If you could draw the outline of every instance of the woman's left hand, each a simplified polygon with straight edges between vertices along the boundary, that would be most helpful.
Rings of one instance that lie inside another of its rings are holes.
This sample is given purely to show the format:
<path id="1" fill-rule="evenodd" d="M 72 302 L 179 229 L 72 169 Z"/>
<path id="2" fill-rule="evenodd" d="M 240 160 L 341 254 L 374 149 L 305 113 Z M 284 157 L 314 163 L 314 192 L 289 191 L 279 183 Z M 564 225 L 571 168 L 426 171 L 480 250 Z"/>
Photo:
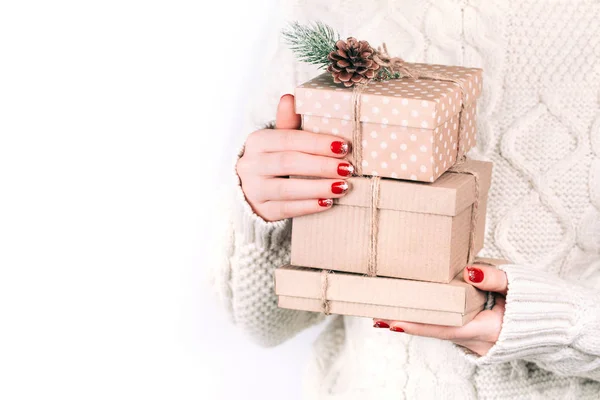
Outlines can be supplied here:
<path id="1" fill-rule="evenodd" d="M 472 351 L 482 356 L 486 354 L 498 339 L 502 324 L 505 308 L 505 298 L 507 291 L 507 278 L 504 271 L 492 267 L 475 264 L 466 268 L 463 273 L 464 280 L 479 289 L 499 293 L 495 297 L 495 304 L 492 309 L 480 312 L 472 321 L 461 327 L 454 327 L 386 320 L 374 319 L 374 327 L 381 328 L 389 328 L 395 332 L 403 332 L 407 334 L 436 338 L 451 341 Z"/>

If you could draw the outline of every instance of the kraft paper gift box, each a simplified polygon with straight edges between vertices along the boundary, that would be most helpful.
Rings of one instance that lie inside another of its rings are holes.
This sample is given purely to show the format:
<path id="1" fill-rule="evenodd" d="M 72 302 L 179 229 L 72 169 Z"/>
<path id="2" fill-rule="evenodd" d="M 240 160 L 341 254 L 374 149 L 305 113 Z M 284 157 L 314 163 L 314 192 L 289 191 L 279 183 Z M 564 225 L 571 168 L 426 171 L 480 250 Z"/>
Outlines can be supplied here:
<path id="1" fill-rule="evenodd" d="M 330 73 L 325 73 L 297 87 L 295 91 L 297 113 L 303 116 L 303 130 L 337 135 L 351 141 L 354 153 L 347 158 L 354 164 L 359 175 L 372 175 L 400 179 L 433 182 L 476 144 L 476 100 L 482 91 L 482 70 L 476 68 L 406 63 L 425 71 L 440 73 L 460 81 L 464 90 L 455 82 L 427 79 L 396 79 L 369 83 L 358 96 L 360 124 L 356 138 L 362 138 L 353 143 L 353 90 L 334 83 Z M 456 146 L 460 140 L 460 150 Z"/>
<path id="2" fill-rule="evenodd" d="M 468 170 L 478 175 L 477 184 L 473 175 L 466 173 L 447 172 L 432 184 L 379 178 L 355 177 L 347 179 L 352 187 L 346 196 L 335 200 L 332 208 L 323 212 L 294 218 L 292 225 L 291 264 L 306 267 L 381 276 L 447 283 L 466 265 L 469 256 L 474 257 L 483 246 L 487 199 L 487 195 L 491 181 L 492 164 L 488 162 L 469 160 L 459 166 L 461 170 Z M 377 206 L 373 206 L 373 181 L 379 181 Z M 376 231 L 372 222 L 378 223 Z"/>
<path id="3" fill-rule="evenodd" d="M 278 306 L 283 308 L 344 315 L 454 326 L 461 326 L 472 320 L 484 307 L 487 300 L 487 294 L 477 289 L 463 280 L 462 272 L 458 273 L 450 283 L 436 283 L 381 277 L 370 277 L 362 275 L 338 272 L 331 272 L 288 265 L 275 269 L 275 292 L 278 297 Z M 506 261 L 487 259 L 487 264 L 496 265 L 506 263 Z"/>

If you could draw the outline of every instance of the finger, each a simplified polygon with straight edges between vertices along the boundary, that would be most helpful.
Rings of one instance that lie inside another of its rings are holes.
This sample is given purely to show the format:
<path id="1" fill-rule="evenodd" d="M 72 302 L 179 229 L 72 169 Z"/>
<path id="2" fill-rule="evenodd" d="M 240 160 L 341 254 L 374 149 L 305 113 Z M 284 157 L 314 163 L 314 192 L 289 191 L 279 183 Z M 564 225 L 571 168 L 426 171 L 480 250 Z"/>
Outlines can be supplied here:
<path id="1" fill-rule="evenodd" d="M 468 349 L 472 352 L 478 354 L 479 356 L 483 356 L 487 354 L 490 349 L 492 348 L 495 343 L 486 341 L 474 340 L 475 341 L 454 342 L 457 344 Z"/>
<path id="2" fill-rule="evenodd" d="M 338 160 L 333 158 L 321 156 L 311 155 L 299 152 L 280 152 L 276 153 L 266 153 L 258 155 L 256 163 L 257 173 L 264 176 L 285 176 L 294 175 L 337 179 L 350 177 L 354 172 L 354 167 L 344 160 Z"/>
<path id="3" fill-rule="evenodd" d="M 324 156 L 342 158 L 348 154 L 350 146 L 347 141 L 334 135 L 320 134 L 298 130 L 282 129 L 273 130 L 271 129 L 265 129 L 254 132 L 248 137 L 245 147 L 245 151 L 251 153 L 267 153 L 274 152 L 293 151 Z"/>
<path id="4" fill-rule="evenodd" d="M 458 327 L 408 322 L 379 319 L 374 319 L 374 327 L 379 328 L 389 328 L 391 331 L 405 333 L 418 336 L 430 337 L 457 342 L 464 342 L 470 340 L 480 340 L 493 334 L 493 324 L 489 323 L 491 310 L 480 312 L 473 320 L 466 324 Z M 493 319 L 499 319 L 496 315 Z"/>
<path id="5" fill-rule="evenodd" d="M 261 201 L 280 200 L 303 200 L 325 198 L 338 198 L 344 196 L 350 188 L 349 183 L 344 180 L 320 179 L 292 179 L 272 178 L 264 180 L 260 191 Z"/>
<path id="6" fill-rule="evenodd" d="M 506 301 L 504 297 L 500 296 L 496 296 L 495 300 L 494 305 L 491 310 L 492 311 L 499 313 L 502 315 L 504 315 L 506 305 Z"/>
<path id="7" fill-rule="evenodd" d="M 498 338 L 502 325 L 504 310 L 502 305 L 498 305 L 489 310 L 483 310 L 471 321 L 464 326 L 467 339 L 477 340 L 482 341 L 495 342 Z"/>
<path id="8" fill-rule="evenodd" d="M 463 276 L 465 281 L 482 290 L 491 291 L 506 295 L 507 291 L 507 278 L 505 272 L 494 267 L 486 266 L 478 264 L 473 264 L 475 265 L 468 266 L 464 269 Z"/>
<path id="9" fill-rule="evenodd" d="M 469 334 L 465 328 L 468 324 L 464 326 L 458 327 L 437 325 L 387 320 L 379 320 L 374 323 L 383 322 L 389 325 L 391 331 L 404 333 L 419 336 L 436 338 L 444 340 L 465 340 L 471 338 L 472 335 Z"/>
<path id="10" fill-rule="evenodd" d="M 286 94 L 280 98 L 276 116 L 276 129 L 300 129 L 301 125 L 301 116 L 295 113 L 295 99 L 293 95 L 289 94 Z"/>
<path id="11" fill-rule="evenodd" d="M 260 206 L 263 214 L 270 216 L 270 220 L 273 221 L 321 212 L 329 209 L 333 204 L 333 200 L 329 198 L 325 198 L 323 199 L 300 200 L 294 201 L 269 201 L 264 203 Z"/>

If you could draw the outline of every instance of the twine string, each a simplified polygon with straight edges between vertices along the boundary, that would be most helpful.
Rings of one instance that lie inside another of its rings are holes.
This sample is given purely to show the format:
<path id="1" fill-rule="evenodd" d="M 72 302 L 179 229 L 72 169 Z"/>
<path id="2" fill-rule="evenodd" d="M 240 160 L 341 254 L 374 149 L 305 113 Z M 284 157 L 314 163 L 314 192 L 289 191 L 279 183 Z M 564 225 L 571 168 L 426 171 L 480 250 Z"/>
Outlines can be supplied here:
<path id="1" fill-rule="evenodd" d="M 371 199 L 369 209 L 369 250 L 368 269 L 367 276 L 376 276 L 377 272 L 377 241 L 379 225 L 378 211 L 380 195 L 380 177 L 371 177 L 370 184 Z M 329 279 L 330 270 L 321 270 L 321 310 L 323 314 L 330 315 L 330 304 L 328 299 Z"/>
<path id="2" fill-rule="evenodd" d="M 416 79 L 418 78 L 411 69 L 406 66 L 405 62 L 402 58 L 398 57 L 390 57 L 385 43 L 381 43 L 383 48 L 379 47 L 373 55 L 373 60 L 381 67 L 388 68 L 390 71 L 399 73 L 403 77 L 407 77 L 412 79 Z"/>
<path id="3" fill-rule="evenodd" d="M 352 154 L 355 171 L 358 176 L 362 176 L 362 129 L 360 121 L 361 107 L 361 95 L 367 84 L 358 83 L 353 86 L 352 100 Z"/>
<path id="4" fill-rule="evenodd" d="M 467 258 L 467 264 L 471 265 L 475 257 L 475 245 L 476 229 L 479 216 L 480 189 L 479 174 L 475 171 L 465 166 L 465 163 L 459 163 L 450 168 L 448 171 L 456 173 L 473 175 L 475 183 L 475 198 L 471 208 L 470 229 L 469 242 Z"/>
<path id="5" fill-rule="evenodd" d="M 367 273 L 368 276 L 376 276 L 377 272 L 377 242 L 379 226 L 378 210 L 380 195 L 380 177 L 372 177 L 370 181 L 371 200 L 369 214 L 370 219 L 369 222 L 369 253 Z"/>
<path id="6" fill-rule="evenodd" d="M 467 173 L 475 176 L 475 185 L 476 197 L 472 209 L 468 259 L 470 263 L 474 257 L 474 247 L 475 229 L 478 217 L 479 199 L 479 182 L 477 173 L 461 166 L 466 159 L 461 150 L 461 142 L 463 142 L 466 131 L 464 117 L 466 90 L 462 81 L 445 74 L 431 71 L 426 71 L 406 64 L 404 60 L 398 57 L 391 57 L 387 50 L 387 46 L 384 42 L 373 55 L 373 60 L 382 67 L 387 68 L 393 73 L 397 73 L 402 77 L 412 79 L 428 79 L 445 81 L 457 84 L 461 92 L 462 100 L 459 115 L 457 143 L 457 159 L 455 165 L 449 170 L 459 173 Z M 362 128 L 360 120 L 361 108 L 361 96 L 370 81 L 354 84 L 351 101 L 352 105 L 351 109 L 352 129 L 352 156 L 356 175 L 363 176 L 362 155 Z M 379 227 L 378 212 L 380 177 L 372 177 L 371 182 L 371 201 L 370 208 L 369 241 L 368 276 L 376 276 L 377 270 L 377 236 Z M 325 273 L 322 293 L 323 309 L 328 311 L 329 306 L 326 299 L 327 277 Z"/>
<path id="7" fill-rule="evenodd" d="M 321 304 L 322 312 L 326 315 L 330 315 L 330 306 L 329 302 L 327 298 L 327 294 L 329 283 L 328 276 L 331 271 L 327 270 L 321 270 Z"/>

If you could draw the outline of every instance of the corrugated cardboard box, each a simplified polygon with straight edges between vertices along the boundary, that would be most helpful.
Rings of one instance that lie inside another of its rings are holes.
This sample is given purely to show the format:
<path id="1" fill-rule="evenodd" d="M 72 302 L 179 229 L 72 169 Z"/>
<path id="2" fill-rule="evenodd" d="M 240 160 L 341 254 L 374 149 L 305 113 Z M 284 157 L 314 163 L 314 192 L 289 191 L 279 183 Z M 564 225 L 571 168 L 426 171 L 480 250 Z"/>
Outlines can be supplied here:
<path id="1" fill-rule="evenodd" d="M 324 303 L 327 302 L 328 313 L 335 314 L 454 326 L 462 326 L 474 318 L 484 307 L 488 295 L 464 281 L 460 272 L 450 283 L 445 284 L 381 277 L 371 277 L 355 274 L 336 272 L 327 273 L 325 278 L 324 271 L 287 265 L 275 270 L 275 292 L 278 297 L 278 306 L 284 308 L 320 312 L 324 312 Z"/>
<path id="2" fill-rule="evenodd" d="M 471 229 L 472 207 L 475 200 L 475 178 L 469 174 L 448 172 L 431 184 L 385 179 L 381 179 L 379 204 L 377 212 L 378 228 L 376 251 L 376 276 L 383 276 L 445 283 L 449 282 L 467 262 Z M 370 255 L 371 183 L 369 178 L 356 177 L 348 179 L 353 188 L 345 197 L 336 200 L 336 204 L 329 211 L 293 218 L 291 260 L 293 265 L 322 269 L 366 274 Z M 474 255 L 483 247 L 487 198 L 491 180 L 492 163 L 469 160 L 462 165 L 479 175 L 479 199 L 478 216 L 475 222 Z"/>
<path id="3" fill-rule="evenodd" d="M 370 82 L 359 97 L 361 138 L 360 143 L 353 143 L 353 148 L 360 151 L 360 162 L 354 159 L 354 154 L 348 157 L 361 174 L 429 182 L 433 182 L 476 144 L 476 100 L 482 91 L 482 69 L 453 66 L 408 63 L 413 67 L 424 71 L 442 74 L 460 81 L 464 89 L 464 96 L 457 82 L 428 79 L 396 79 Z M 296 88 L 296 113 L 303 115 L 303 130 L 337 135 L 351 141 L 353 137 L 352 113 L 353 105 L 352 100 L 353 88 L 346 88 L 334 83 L 330 73 L 324 73 Z M 459 114 L 464 102 L 462 121 L 459 125 Z"/>

